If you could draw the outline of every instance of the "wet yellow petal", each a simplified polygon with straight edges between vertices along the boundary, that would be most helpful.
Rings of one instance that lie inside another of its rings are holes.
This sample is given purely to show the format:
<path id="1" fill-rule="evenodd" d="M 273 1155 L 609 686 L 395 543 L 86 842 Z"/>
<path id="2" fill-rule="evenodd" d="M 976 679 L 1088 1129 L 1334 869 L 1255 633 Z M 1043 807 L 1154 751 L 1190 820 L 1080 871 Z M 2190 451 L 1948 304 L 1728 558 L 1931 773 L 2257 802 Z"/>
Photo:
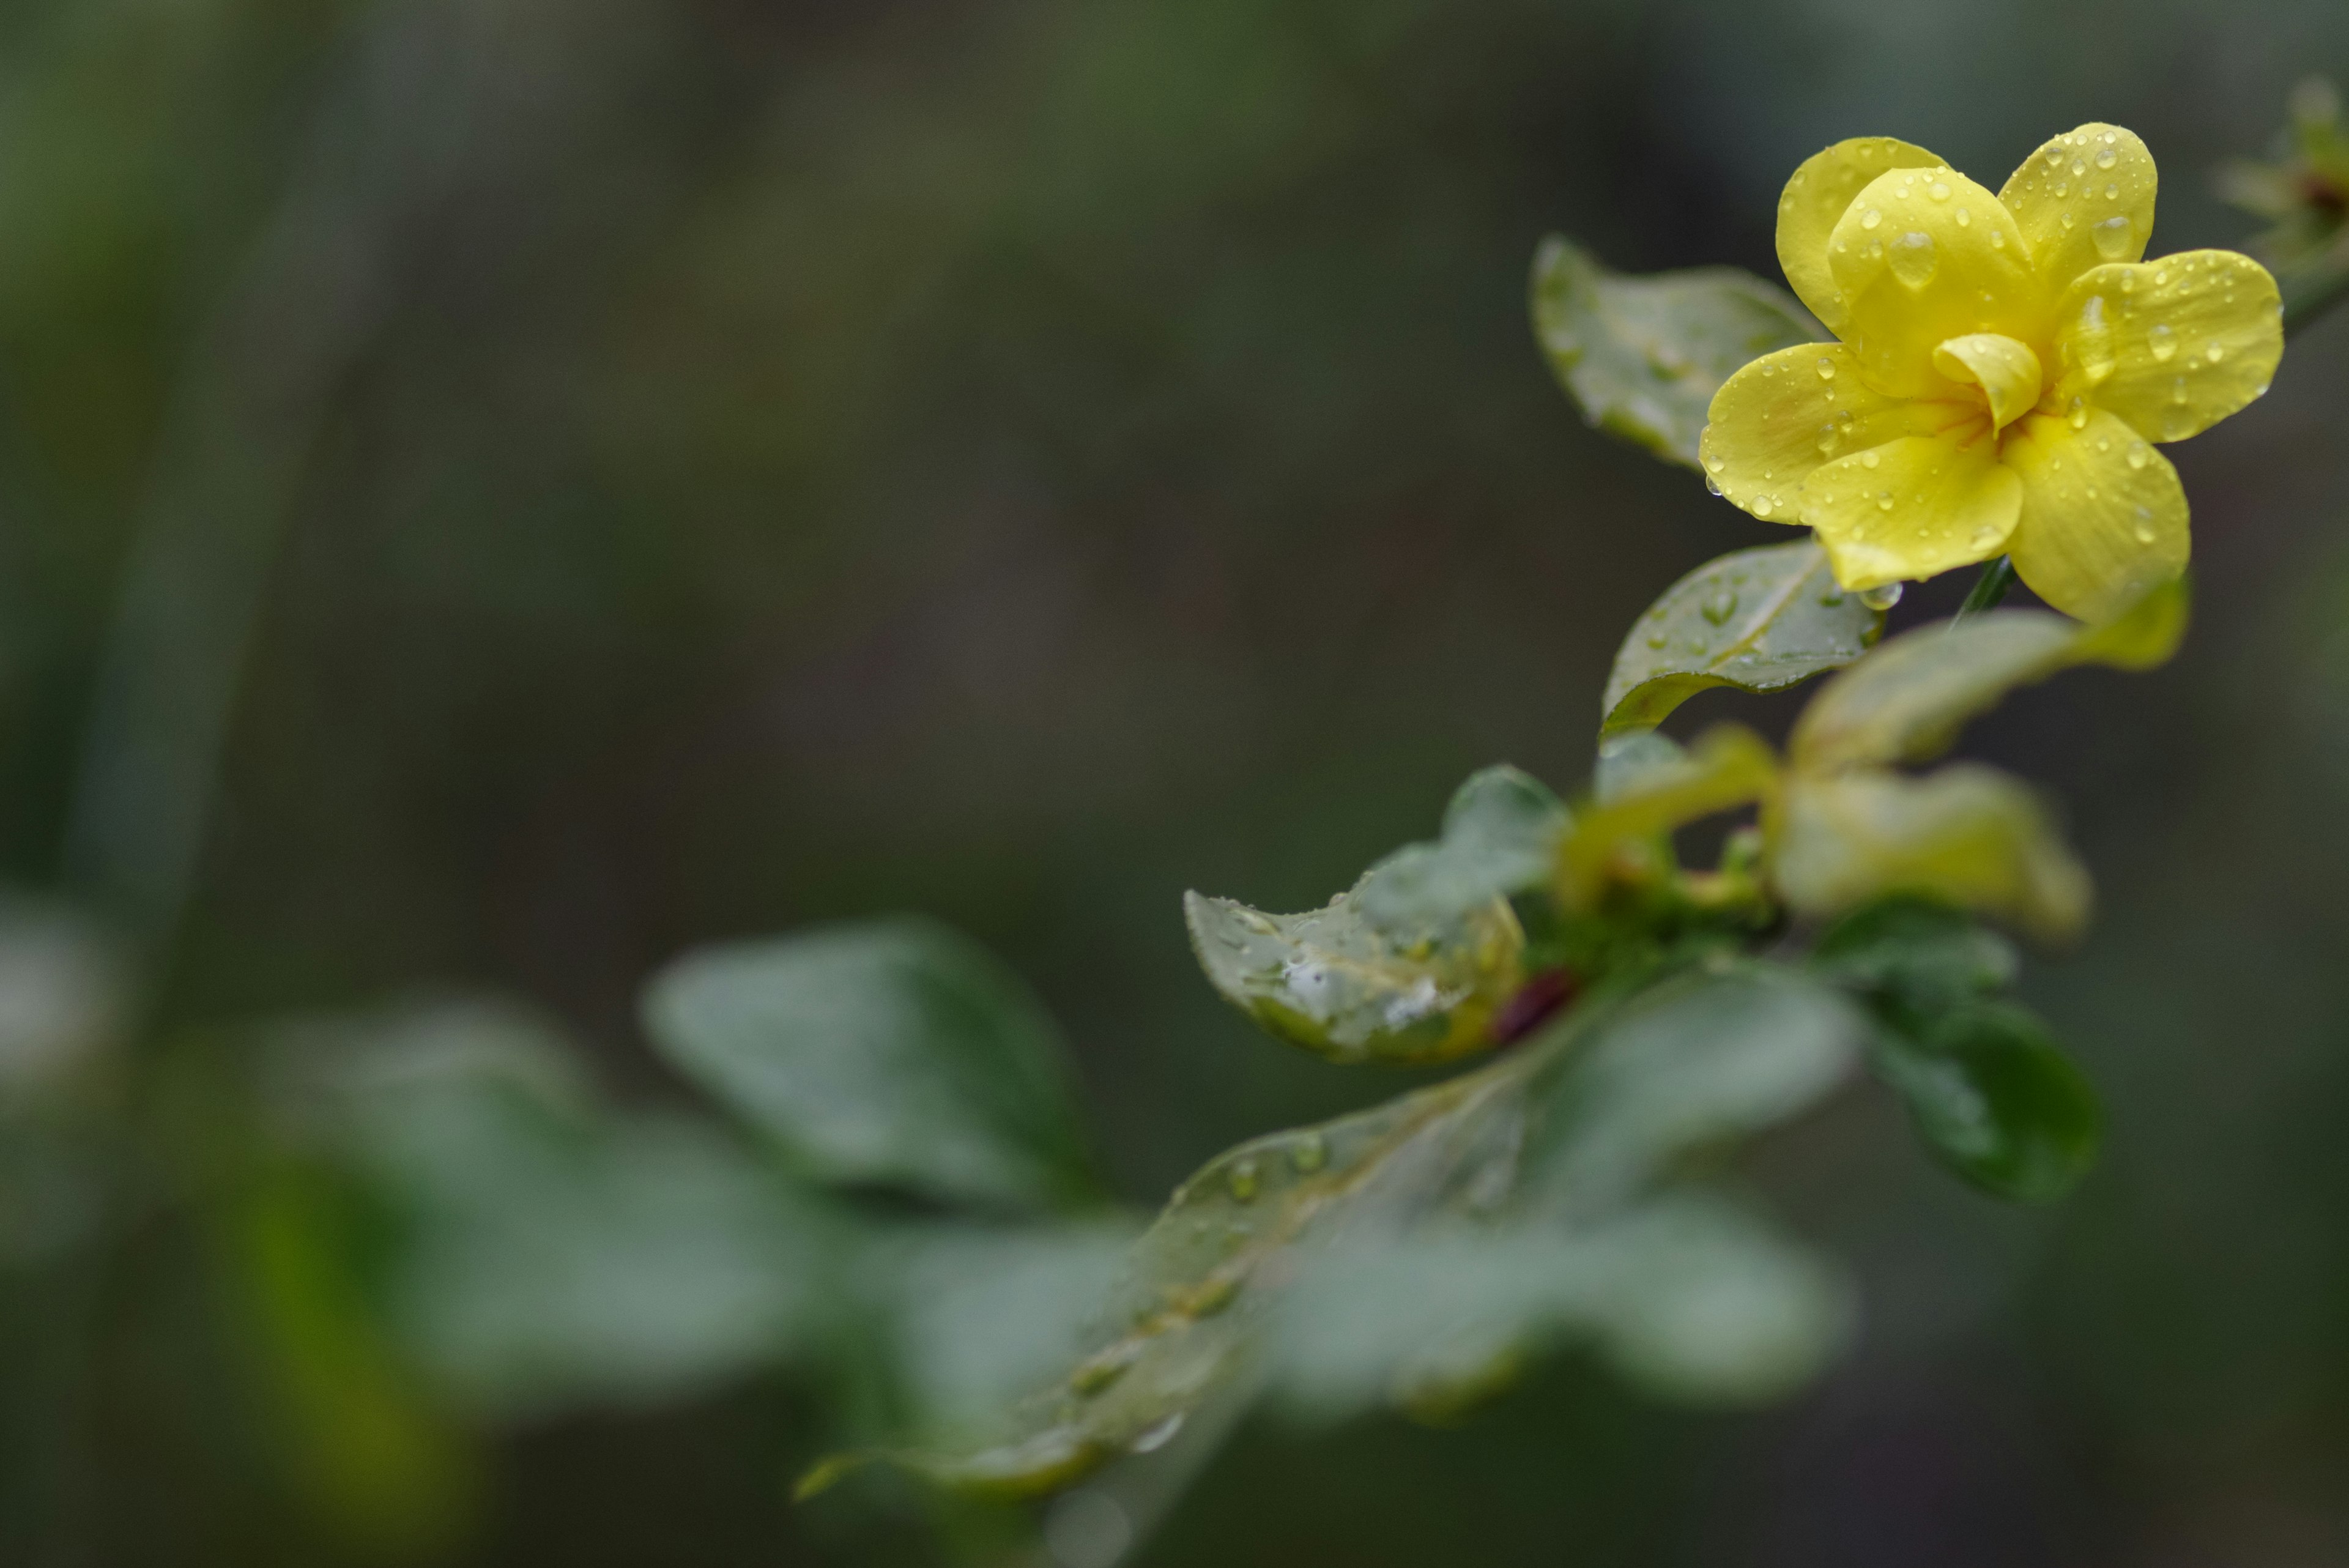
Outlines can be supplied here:
<path id="1" fill-rule="evenodd" d="M 2015 526 L 2021 503 L 2021 482 L 2001 462 L 1985 415 L 1978 413 L 1940 436 L 1909 435 L 1818 467 L 1801 487 L 1802 521 L 1815 528 L 1842 586 L 1854 591 L 1930 576 L 1999 555 Z"/>
<path id="2" fill-rule="evenodd" d="M 1981 387 L 1995 428 L 2001 431 L 2039 402 L 2043 386 L 2042 368 L 2036 354 L 2022 341 L 1995 334 L 1982 333 L 1950 339 L 1934 349 L 1933 363 L 1938 371 L 1955 381 L 1970 381 Z"/>
<path id="3" fill-rule="evenodd" d="M 2077 277 L 2057 309 L 2058 401 L 2069 410 L 2075 396 L 2120 415 L 2148 441 L 2184 440 L 2244 407 L 2265 391 L 2283 349 L 2279 294 L 2273 276 L 2250 257 L 2223 249 L 2182 253 L 2149 262 L 2096 267 Z"/>
<path id="4" fill-rule="evenodd" d="M 2131 425 L 2109 411 L 2090 408 L 2077 429 L 2067 417 L 2035 413 L 2019 423 L 2005 440 L 2002 461 L 2022 482 L 2022 515 L 2008 546 L 2014 566 L 2025 583 L 2049 605 L 2083 620 L 2103 622 L 2128 608 L 2150 589 L 2183 571 L 2189 556 L 2189 508 L 2175 470 Z"/>
<path id="5" fill-rule="evenodd" d="M 1841 337 L 1847 312 L 1828 263 L 1828 244 L 1834 227 L 1854 198 L 1872 179 L 1892 169 L 1936 167 L 1942 161 L 1927 151 L 1890 137 L 1868 137 L 1843 140 L 1811 157 L 1799 166 L 1785 186 L 1779 207 L 1776 245 L 1781 265 L 1795 293 L 1828 329 Z"/>
<path id="6" fill-rule="evenodd" d="M 2044 332 L 2048 301 L 2015 221 L 1987 189 L 1944 167 L 1885 173 L 1866 186 L 1837 222 L 1829 241 L 1829 262 L 1848 312 L 1842 336 L 1857 356 L 1862 372 L 1876 389 L 1891 396 L 1947 398 L 1956 395 L 1958 386 L 1933 367 L 1933 350 L 1951 338 L 1990 332 L 2029 342 Z"/>
<path id="7" fill-rule="evenodd" d="M 2140 138 L 2126 129 L 2094 121 L 2050 140 L 2016 169 L 2000 193 L 2002 202 L 2015 215 L 2052 297 L 2085 271 L 2104 264 L 2134 262 L 2142 255 L 2153 226 L 2158 180 L 2154 161 Z"/>
<path id="8" fill-rule="evenodd" d="M 1741 369 L 1715 393 L 1700 444 L 1700 460 L 1713 484 L 1729 500 L 1757 517 L 1787 524 L 1799 523 L 1796 488 L 1810 472 L 1836 456 L 1882 443 L 1899 435 L 1931 431 L 1951 422 L 1957 410 L 1885 398 L 1863 381 L 1849 351 L 1840 344 L 1790 348 L 1764 357 Z"/>

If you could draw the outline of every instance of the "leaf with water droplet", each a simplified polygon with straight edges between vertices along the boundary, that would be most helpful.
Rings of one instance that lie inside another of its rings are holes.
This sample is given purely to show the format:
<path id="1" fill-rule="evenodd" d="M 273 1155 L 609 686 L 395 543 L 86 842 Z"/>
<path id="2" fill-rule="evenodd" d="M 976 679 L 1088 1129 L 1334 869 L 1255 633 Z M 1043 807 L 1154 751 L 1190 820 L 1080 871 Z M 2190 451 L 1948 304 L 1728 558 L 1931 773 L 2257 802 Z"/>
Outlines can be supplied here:
<path id="1" fill-rule="evenodd" d="M 1826 336 L 1793 296 L 1749 274 L 1723 266 L 1632 277 L 1609 272 L 1587 252 L 1562 237 L 1550 236 L 1538 250 L 1532 273 L 1532 306 L 1537 335 L 1559 380 L 1590 421 L 1673 462 L 1698 467 L 1698 441 L 1713 394 L 1732 373 L 1767 353 Z"/>
<path id="2" fill-rule="evenodd" d="M 1665 591 L 1619 650 L 1602 700 L 1601 739 L 1654 726 L 1698 691 L 1724 685 L 1756 693 L 1783 690 L 1855 660 L 1873 644 L 1882 629 L 1882 614 L 1838 589 L 1824 550 L 1806 540 L 1738 552 L 1702 566 Z M 1647 639 L 1658 634 L 1667 639 L 1660 649 Z M 1729 580 L 1742 574 L 1744 582 L 1732 590 Z"/>
<path id="3" fill-rule="evenodd" d="M 1424 1391 L 1408 1386 L 1431 1348 L 1425 1339 L 1360 1334 L 1333 1402 L 1328 1360 L 1300 1362 L 1292 1383 L 1284 1357 L 1332 1308 L 1322 1262 L 1442 1244 L 1473 1222 L 1485 1239 L 1537 1259 L 1573 1247 L 1594 1295 L 1585 1311 L 1561 1317 L 1557 1292 L 1530 1292 L 1529 1312 L 1504 1315 L 1552 1339 L 1594 1333 L 1628 1377 L 1672 1397 L 1744 1401 L 1809 1371 L 1831 1334 L 1761 1332 L 1764 1321 L 1727 1303 L 1785 1303 L 1785 1251 L 1712 1244 L 1733 1234 L 1718 1206 L 1677 1179 L 1696 1148 L 1716 1157 L 1745 1137 L 1801 1114 L 1848 1078 L 1863 1038 L 1864 1018 L 1833 990 L 1778 966 L 1686 964 L 1600 991 L 1512 1054 L 1459 1077 L 1328 1124 L 1255 1140 L 1210 1162 L 1180 1189 L 1104 1291 L 1068 1370 L 1007 1405 L 984 1447 L 897 1449 L 827 1463 L 809 1478 L 819 1488 L 859 1459 L 889 1459 L 957 1489 L 1013 1497 L 1054 1490 L 1141 1448 L 1206 1403 L 1258 1387 L 1318 1388 L 1320 1409 Z M 1815 1264 L 1802 1270 L 1824 1303 L 1841 1292 Z M 1249 1199 L 1236 1199 L 1231 1174 L 1244 1163 L 1257 1174 Z M 1675 1270 L 1702 1253 L 1708 1266 Z"/>

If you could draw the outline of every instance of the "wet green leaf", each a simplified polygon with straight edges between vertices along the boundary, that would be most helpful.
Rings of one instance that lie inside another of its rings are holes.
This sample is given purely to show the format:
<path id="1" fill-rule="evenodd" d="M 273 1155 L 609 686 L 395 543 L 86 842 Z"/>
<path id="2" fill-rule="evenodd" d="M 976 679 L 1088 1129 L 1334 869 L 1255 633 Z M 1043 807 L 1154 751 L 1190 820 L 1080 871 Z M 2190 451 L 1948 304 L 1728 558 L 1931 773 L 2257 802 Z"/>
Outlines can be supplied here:
<path id="1" fill-rule="evenodd" d="M 2095 1163 L 2101 1137 L 2101 1115 L 2092 1085 L 2030 1013 L 2011 1004 L 1974 1003 L 1917 1021 L 1915 1031 L 1888 1029 L 1876 1054 L 1877 1072 L 1901 1095 L 1922 1140 L 1951 1168 L 1990 1193 L 2024 1203 L 2050 1203 L 2066 1195 Z"/>
<path id="2" fill-rule="evenodd" d="M 1216 1392 L 1247 1385 L 1299 1272 L 1337 1247 L 1374 1249 L 1471 1225 L 1576 1228 L 1642 1261 L 1607 1281 L 1605 1319 L 1616 1359 L 1682 1392 L 1725 1390 L 1762 1363 L 1745 1337 L 1768 1325 L 1734 1309 L 1784 1293 L 1672 1274 L 1670 1247 L 1651 1238 L 1644 1253 L 1604 1227 L 1628 1219 L 1695 1148 L 1714 1147 L 1801 1111 L 1847 1075 L 1862 1031 L 1856 1011 L 1834 992 L 1785 971 L 1743 965 L 1683 972 L 1633 995 L 1600 993 L 1519 1050 L 1465 1075 L 1327 1125 L 1263 1137 L 1219 1157 L 1187 1182 L 1129 1255 L 1070 1372 L 1011 1408 L 994 1444 L 973 1451 L 899 1451 L 884 1456 L 959 1489 L 1015 1496 L 1056 1489 L 1116 1455 L 1155 1448 Z M 1516 1239 L 1529 1249 L 1555 1246 L 1556 1237 L 1526 1231 Z M 818 1487 L 840 1473 L 837 1462 L 809 1478 Z M 1641 1279 L 1661 1293 L 1642 1304 Z"/>
<path id="3" fill-rule="evenodd" d="M 1996 770 L 1960 763 L 1920 779 L 1874 770 L 1821 776 L 1788 776 L 1771 842 L 1770 878 L 1790 909 L 1814 916 L 1835 916 L 1890 894 L 1914 894 L 1999 918 L 2044 939 L 2060 939 L 2075 933 L 2085 919 L 2091 897 L 2088 876 L 2061 838 L 2033 791 Z"/>
<path id="4" fill-rule="evenodd" d="M 1731 1404 L 1774 1398 L 1809 1379 L 1838 1343 L 1850 1318 L 1847 1293 L 1834 1269 L 1747 1211 L 1712 1197 L 1669 1194 L 1585 1227 L 1527 1224 L 1344 1244 L 1309 1269 L 1277 1320 L 1276 1394 L 1291 1412 L 1324 1422 L 1389 1403 L 1441 1419 L 1510 1381 L 1531 1355 L 1565 1345 L 1586 1343 L 1640 1387 L 1664 1397 Z"/>
<path id="5" fill-rule="evenodd" d="M 1783 290 L 1737 268 L 1712 267 L 1635 277 L 1611 274 L 1578 245 L 1555 234 L 1544 240 L 1534 262 L 1531 290 L 1536 334 L 1557 375 L 1589 421 L 1682 464 L 1696 467 L 1698 441 L 1713 394 L 1731 374 L 1762 355 L 1825 336 L 1803 307 Z"/>
<path id="6" fill-rule="evenodd" d="M 1742 726 L 1722 725 L 1709 731 L 1678 758 L 1656 753 L 1637 771 L 1616 780 L 1613 794 L 1578 819 L 1559 848 L 1557 888 L 1561 904 L 1570 910 L 1589 910 L 1603 892 L 1617 857 L 1624 850 L 1709 815 L 1754 803 L 1766 796 L 1776 784 L 1777 763 L 1768 745 Z"/>
<path id="7" fill-rule="evenodd" d="M 1363 905 L 1383 871 L 1374 867 L 1357 887 L 1321 909 L 1288 916 L 1269 916 L 1231 900 L 1187 893 L 1184 909 L 1195 951 L 1215 989 L 1280 1039 L 1338 1062 L 1421 1064 L 1452 1059 L 1488 1044 L 1491 1019 L 1519 985 L 1524 936 L 1506 899 L 1495 895 L 1460 915 L 1413 925 L 1374 919 Z M 1407 913 L 1442 905 L 1443 900 L 1416 891 L 1393 900 L 1393 909 Z"/>
<path id="8" fill-rule="evenodd" d="M 827 1262 L 812 1202 L 707 1124 L 668 1116 L 621 1119 L 602 1110 L 566 1049 L 532 1021 L 494 1009 L 455 1007 L 292 1033 L 278 1069 L 281 1101 L 297 1145 L 357 1179 L 391 1220 L 393 1239 L 380 1269 L 382 1312 L 405 1350 L 467 1405 L 499 1417 L 592 1403 L 669 1400 L 787 1356 L 813 1315 Z"/>
<path id="9" fill-rule="evenodd" d="M 1618 655 L 1602 700 L 1601 738 L 1653 727 L 1698 691 L 1723 685 L 1755 693 L 1783 690 L 1856 660 L 1877 640 L 1885 615 L 1838 587 L 1824 550 L 1807 538 L 1796 542 L 1736 552 L 1699 567 L 1669 588 L 1633 627 Z"/>
<path id="10" fill-rule="evenodd" d="M 1052 1022 L 1022 982 L 977 945 L 932 921 L 899 919 L 689 953 L 660 974 L 645 993 L 644 1022 L 654 1044 L 678 1068 L 781 1145 L 810 1178 L 832 1184 L 898 1186 L 942 1199 L 1009 1209 L 1041 1209 L 1086 1201 L 1095 1190 L 1069 1092 L 1062 1044 Z"/>
<path id="11" fill-rule="evenodd" d="M 1450 922 L 1479 915 L 1494 901 L 1537 886 L 1548 879 L 1559 839 L 1570 821 L 1565 805 L 1545 784 L 1516 769 L 1504 765 L 1484 770 L 1462 784 L 1448 806 L 1437 842 L 1411 846 L 1387 857 L 1365 876 L 1352 898 L 1365 918 L 1381 929 L 1409 942 Z"/>
<path id="12" fill-rule="evenodd" d="M 1788 740 L 1789 763 L 1799 771 L 1822 772 L 1870 764 L 1929 760 L 1945 751 L 1967 722 L 1995 706 L 2009 691 L 2082 663 L 2101 663 L 2135 671 L 2166 661 L 2183 635 L 2188 593 L 2181 580 L 2156 588 L 2128 612 L 2104 627 L 2087 628 L 2046 611 L 2001 610 L 1919 628 L 1890 639 L 1828 682 L 1806 706 Z"/>

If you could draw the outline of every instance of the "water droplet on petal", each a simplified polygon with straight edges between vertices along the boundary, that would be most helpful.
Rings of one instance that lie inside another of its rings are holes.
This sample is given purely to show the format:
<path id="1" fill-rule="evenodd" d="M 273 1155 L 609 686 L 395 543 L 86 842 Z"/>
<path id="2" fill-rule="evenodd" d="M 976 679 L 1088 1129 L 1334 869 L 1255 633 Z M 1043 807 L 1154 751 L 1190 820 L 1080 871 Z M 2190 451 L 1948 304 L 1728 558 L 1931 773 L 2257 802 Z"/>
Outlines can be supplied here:
<path id="1" fill-rule="evenodd" d="M 1937 249 L 1930 235 L 1923 231 L 1911 231 L 1901 235 L 1892 244 L 1889 268 L 1904 286 L 1913 290 L 1924 288 L 1932 279 L 1940 268 Z"/>
<path id="2" fill-rule="evenodd" d="M 2064 230 L 2068 231 L 2075 226 L 2076 220 L 2074 214 L 2068 211 L 2061 214 L 2061 224 Z"/>
<path id="3" fill-rule="evenodd" d="M 1877 452 L 1871 450 L 1862 453 L 1859 460 L 1864 467 L 1872 470 L 1879 466 L 1880 459 Z"/>
<path id="4" fill-rule="evenodd" d="M 1883 219 L 1879 209 L 1870 208 L 1862 213 L 1860 223 L 1863 230 L 1873 230 L 1878 226 Z"/>
<path id="5" fill-rule="evenodd" d="M 1928 186 L 1928 195 L 1936 202 L 1946 202 L 1952 194 L 1952 188 L 1941 181 L 1936 181 Z"/>
<path id="6" fill-rule="evenodd" d="M 1967 227 L 1971 225 L 1971 220 L 1970 209 L 1961 207 L 1956 210 L 1954 221 L 1959 227 Z"/>
<path id="7" fill-rule="evenodd" d="M 1878 492 L 1878 505 L 1880 511 L 1890 512 L 1895 504 L 1891 493 L 1888 491 Z"/>
<path id="8" fill-rule="evenodd" d="M 2068 417 L 2071 427 L 2075 430 L 2084 429 L 2088 420 L 2088 413 L 2084 397 L 2076 395 L 2071 399 Z"/>
<path id="9" fill-rule="evenodd" d="M 1858 596 L 1863 605 L 1873 610 L 1886 611 L 1895 607 L 1903 597 L 1903 584 L 1896 582 L 1861 591 Z"/>
<path id="10" fill-rule="evenodd" d="M 2109 261 L 2118 261 L 2127 254 L 2133 238 L 2132 225 L 2127 215 L 2116 215 L 2097 223 L 2092 229 L 2092 237 L 2098 254 Z"/>
<path id="11" fill-rule="evenodd" d="M 2152 514 L 2149 508 L 2141 505 L 2137 508 L 2137 521 L 2132 532 L 2139 543 L 2149 545 L 2156 541 L 2156 531 L 2152 524 Z"/>
<path id="12" fill-rule="evenodd" d="M 2208 361 L 2213 364 L 2219 363 L 2224 358 L 2226 351 L 2222 344 L 2214 340 L 2207 345 L 2205 351 L 2205 357 Z"/>
<path id="13" fill-rule="evenodd" d="M 2070 189 L 2068 182 L 2059 182 L 2053 187 L 2053 193 L 2059 199 L 2067 196 Z"/>
<path id="14" fill-rule="evenodd" d="M 2119 194 L 2118 186 L 2114 183 L 2109 183 L 2105 188 L 2104 194 L 2106 200 L 2116 200 Z"/>
<path id="15" fill-rule="evenodd" d="M 2003 249 L 2006 243 L 2005 236 L 2002 231 L 1993 227 L 1990 234 L 1990 241 L 1993 249 Z"/>
<path id="16" fill-rule="evenodd" d="M 2150 352 L 2157 360 L 2166 361 L 2173 358 L 2178 349 L 2173 330 L 2166 323 L 2157 323 L 2148 330 L 2147 338 Z"/>
<path id="17" fill-rule="evenodd" d="M 2117 153 L 2111 146 L 2107 145 L 2095 158 L 2096 166 L 2100 169 L 2108 171 L 2115 167 L 2117 161 Z M 2108 136 L 2105 139 L 2108 144 L 2113 140 Z"/>
<path id="18" fill-rule="evenodd" d="M 2070 171 L 2074 175 L 2080 175 L 2085 173 L 2086 165 L 2083 161 L 2075 159 L 2071 162 Z"/>
<path id="19" fill-rule="evenodd" d="M 1756 495 L 1750 504 L 1750 509 L 1754 515 L 1766 520 L 1775 509 L 1775 499 L 1767 495 Z"/>
<path id="20" fill-rule="evenodd" d="M 1823 356 L 1816 362 L 1817 374 L 1824 380 L 1832 380 L 1837 373 L 1836 367 L 1832 359 Z"/>

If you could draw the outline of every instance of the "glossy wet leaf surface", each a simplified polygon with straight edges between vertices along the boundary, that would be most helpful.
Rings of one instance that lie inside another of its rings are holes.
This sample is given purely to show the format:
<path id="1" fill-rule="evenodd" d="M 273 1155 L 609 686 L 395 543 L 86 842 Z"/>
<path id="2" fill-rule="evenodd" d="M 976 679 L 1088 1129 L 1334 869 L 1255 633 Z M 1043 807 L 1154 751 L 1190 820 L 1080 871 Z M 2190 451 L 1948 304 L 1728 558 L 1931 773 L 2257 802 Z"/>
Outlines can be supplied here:
<path id="1" fill-rule="evenodd" d="M 1547 878 L 1570 817 L 1560 799 L 1543 784 L 1517 769 L 1503 765 L 1484 770 L 1463 784 L 1448 805 L 1438 841 L 1407 846 L 1381 861 L 1363 879 L 1355 898 L 1365 917 L 1385 930 L 1410 938 L 1416 932 L 1474 915 L 1492 902 L 1541 884 Z"/>
<path id="2" fill-rule="evenodd" d="M 1816 325 L 1790 294 L 1734 267 L 1710 267 L 1638 277 L 1612 274 L 1572 241 L 1551 235 L 1537 252 L 1531 297 L 1537 335 L 1556 373 L 1588 421 L 1679 463 L 1697 467 L 1698 441 L 1713 394 L 1731 374 L 1761 355 L 1822 337 Z"/>
<path id="3" fill-rule="evenodd" d="M 2033 1015 L 2013 1004 L 1976 1003 L 1919 1021 L 1914 1031 L 1887 1030 L 1876 1054 L 1877 1072 L 1901 1095 L 1920 1138 L 1945 1164 L 1972 1183 L 2000 1197 L 2024 1203 L 2052 1203 L 2067 1194 L 2094 1164 L 2101 1140 L 2101 1113 L 2092 1086 Z"/>
<path id="4" fill-rule="evenodd" d="M 1619 1367 L 1680 1392 L 1742 1397 L 1806 1363 L 1833 1314 L 1786 1303 L 1832 1300 L 1806 1265 L 1714 1226 L 1711 1252 L 1679 1253 L 1698 1210 L 1654 1207 L 1682 1158 L 1796 1116 L 1843 1080 L 1855 1058 L 1863 1021 L 1843 998 L 1785 970 L 1733 964 L 1686 971 L 1636 994 L 1597 997 L 1515 1053 L 1463 1076 L 1338 1121 L 1261 1138 L 1218 1157 L 1187 1182 L 1131 1252 L 1066 1376 L 1012 1407 L 995 1443 L 974 1451 L 902 1450 L 882 1455 L 954 1487 L 1019 1496 L 1059 1488 L 1115 1456 L 1155 1449 L 1217 1392 L 1284 1376 L 1278 1347 L 1311 1327 L 1282 1327 L 1289 1314 L 1328 1313 L 1330 1297 L 1291 1288 L 1330 1261 L 1430 1244 L 1476 1249 L 1478 1273 L 1456 1283 L 1475 1300 L 1469 1315 L 1540 1338 L 1551 1329 L 1599 1333 Z M 1365 1305 L 1377 1318 L 1352 1330 L 1347 1355 L 1297 1373 L 1306 1401 L 1325 1410 L 1372 1392 L 1406 1394 L 1429 1344 L 1408 1334 L 1421 1309 L 1400 1298 Z M 1372 1262 L 1368 1267 L 1402 1270 L 1442 1314 L 1447 1282 L 1416 1268 Z M 1583 1250 L 1557 1269 L 1536 1259 L 1565 1240 Z M 1498 1247 L 1525 1250 L 1526 1259 L 1486 1264 Z M 820 1487 L 844 1468 L 834 1464 L 811 1478 Z"/>
<path id="5" fill-rule="evenodd" d="M 901 919 L 691 953 L 657 976 L 645 996 L 645 1023 L 656 1047 L 684 1074 L 777 1142 L 809 1177 L 829 1183 L 901 1187 L 940 1199 L 1007 1209 L 1048 1209 L 1086 1200 L 1094 1190 L 1067 1083 L 1063 1047 L 1054 1023 L 1019 979 L 976 944 L 933 922 Z"/>
<path id="6" fill-rule="evenodd" d="M 1824 549 L 1806 540 L 1733 553 L 1705 565 L 1676 582 L 1633 627 L 1619 652 L 1602 700 L 1601 739 L 1657 724 L 1696 691 L 1721 685 L 1760 693 L 1783 690 L 1856 660 L 1876 641 L 1885 616 L 1837 585 Z"/>

